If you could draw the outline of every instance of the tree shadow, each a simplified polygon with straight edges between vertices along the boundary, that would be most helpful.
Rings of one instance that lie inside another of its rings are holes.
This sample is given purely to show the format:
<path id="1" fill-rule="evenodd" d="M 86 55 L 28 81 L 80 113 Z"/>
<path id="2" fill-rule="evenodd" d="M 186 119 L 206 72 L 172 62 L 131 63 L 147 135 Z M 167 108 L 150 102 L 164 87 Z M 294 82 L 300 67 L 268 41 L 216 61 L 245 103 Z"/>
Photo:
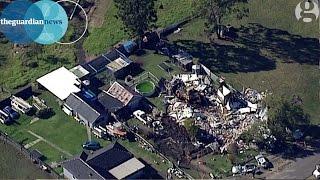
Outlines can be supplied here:
<path id="1" fill-rule="evenodd" d="M 249 72 L 269 71 L 276 68 L 276 60 L 281 59 L 282 62 L 287 63 L 295 63 L 315 65 L 318 63 L 318 58 L 320 54 L 320 50 L 318 40 L 314 38 L 307 38 L 297 35 L 293 35 L 285 31 L 277 29 L 271 29 L 258 24 L 250 24 L 247 26 L 243 26 L 235 30 L 238 37 L 233 41 L 218 41 L 209 43 L 193 40 L 177 40 L 173 42 L 176 49 L 182 49 L 188 52 L 213 71 L 226 73 Z"/>
<path id="2" fill-rule="evenodd" d="M 307 38 L 297 35 L 290 34 L 286 31 L 277 29 L 271 29 L 255 23 L 252 23 L 247 26 L 239 28 L 238 31 L 239 38 L 235 40 L 236 43 L 240 43 L 246 46 L 246 47 L 258 50 L 261 49 L 265 49 L 272 53 L 277 57 L 288 63 L 296 62 L 297 63 L 304 64 L 317 65 L 319 61 L 317 60 L 320 54 L 319 41 L 315 38 Z"/>
<path id="3" fill-rule="evenodd" d="M 186 40 L 179 40 L 174 42 L 177 48 L 182 49 L 191 54 L 194 58 L 199 58 L 200 62 L 209 68 L 214 71 L 229 73 L 244 72 L 254 72 L 266 70 L 270 70 L 275 69 L 276 66 L 274 61 L 262 55 L 259 51 L 245 47 L 241 47 L 236 45 L 225 45 L 214 43 L 205 43 L 200 41 Z"/>

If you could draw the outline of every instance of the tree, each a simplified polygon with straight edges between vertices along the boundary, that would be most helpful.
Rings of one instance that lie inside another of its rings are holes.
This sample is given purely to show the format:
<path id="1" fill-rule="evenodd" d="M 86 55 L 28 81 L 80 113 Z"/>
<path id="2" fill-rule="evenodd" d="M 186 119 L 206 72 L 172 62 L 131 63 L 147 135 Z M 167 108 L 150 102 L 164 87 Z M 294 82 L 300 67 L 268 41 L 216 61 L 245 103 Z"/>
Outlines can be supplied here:
<path id="1" fill-rule="evenodd" d="M 271 112 L 271 116 L 268 121 L 268 127 L 271 131 L 271 132 L 277 139 L 281 140 L 285 140 L 292 139 L 292 132 L 302 127 L 302 126 L 309 125 L 310 123 L 310 119 L 309 115 L 304 113 L 303 108 L 299 105 L 291 103 L 284 101 L 284 103 L 279 107 L 274 110 L 274 112 Z"/>
<path id="2" fill-rule="evenodd" d="M 114 0 L 115 4 L 118 9 L 117 17 L 121 19 L 125 25 L 125 29 L 129 31 L 131 35 L 135 36 L 139 36 L 143 35 L 146 30 L 155 25 L 156 20 L 157 22 L 157 17 L 155 7 L 155 0 Z"/>
<path id="3" fill-rule="evenodd" d="M 235 14 L 236 15 L 238 19 L 240 19 L 247 15 L 248 11 L 248 9 L 242 6 L 238 6 L 236 5 L 247 3 L 247 0 L 195 0 L 194 2 L 196 7 L 200 13 L 201 16 L 207 19 L 206 26 L 210 33 L 215 32 L 217 33 L 219 39 L 220 37 L 219 28 L 218 28 L 222 23 L 223 17 L 225 17 L 225 15 Z"/>

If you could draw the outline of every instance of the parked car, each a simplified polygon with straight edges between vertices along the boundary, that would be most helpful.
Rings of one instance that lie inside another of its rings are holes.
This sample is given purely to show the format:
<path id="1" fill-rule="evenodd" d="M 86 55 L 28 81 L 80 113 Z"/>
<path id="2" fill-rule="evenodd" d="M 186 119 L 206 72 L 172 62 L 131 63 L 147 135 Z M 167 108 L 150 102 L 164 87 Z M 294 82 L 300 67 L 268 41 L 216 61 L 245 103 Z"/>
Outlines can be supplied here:
<path id="1" fill-rule="evenodd" d="M 262 155 L 259 155 L 255 156 L 255 158 L 258 164 L 258 166 L 260 166 L 266 169 L 271 168 L 271 163 Z"/>
<path id="2" fill-rule="evenodd" d="M 314 172 L 313 170 L 313 175 L 316 179 L 320 179 L 320 165 L 316 165 Z"/>
<path id="3" fill-rule="evenodd" d="M 89 150 L 94 150 L 92 151 L 100 149 L 101 147 L 99 143 L 94 141 L 88 141 L 82 145 L 83 148 Z"/>
<path id="4" fill-rule="evenodd" d="M 12 107 L 8 106 L 7 106 L 2 110 L 5 112 L 13 119 L 18 119 L 20 115 L 19 114 L 19 113 L 15 111 Z"/>
<path id="5" fill-rule="evenodd" d="M 242 172 L 245 173 L 251 173 L 255 171 L 256 171 L 257 168 L 256 165 L 252 164 L 247 164 L 242 167 Z"/>

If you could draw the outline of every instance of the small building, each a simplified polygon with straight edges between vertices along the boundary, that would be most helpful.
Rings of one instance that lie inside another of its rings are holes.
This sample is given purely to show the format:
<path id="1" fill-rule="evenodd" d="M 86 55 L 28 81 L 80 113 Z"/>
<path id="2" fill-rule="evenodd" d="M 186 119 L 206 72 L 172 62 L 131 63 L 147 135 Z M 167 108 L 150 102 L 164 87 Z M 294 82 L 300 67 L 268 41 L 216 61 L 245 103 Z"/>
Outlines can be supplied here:
<path id="1" fill-rule="evenodd" d="M 131 153 L 121 145 L 117 143 L 111 144 L 105 148 L 92 152 L 83 151 L 81 154 L 67 161 L 62 164 L 64 177 L 68 179 L 144 179 L 146 172 L 146 166 Z"/>
<path id="2" fill-rule="evenodd" d="M 192 69 L 193 61 L 193 57 L 189 54 L 185 52 L 181 51 L 182 52 L 177 53 L 179 54 L 173 55 L 173 57 L 178 65 L 185 71 L 191 71 Z"/>
<path id="3" fill-rule="evenodd" d="M 46 89 L 52 93 L 61 100 L 65 100 L 71 93 L 76 93 L 81 91 L 80 86 L 81 86 L 81 82 L 79 80 L 78 76 L 77 76 L 73 73 L 64 67 L 62 67 L 58 69 L 53 71 L 54 72 L 49 73 L 38 79 L 37 80 L 38 83 Z"/>
<path id="4" fill-rule="evenodd" d="M 31 111 L 29 110 L 31 110 L 33 106 L 32 106 L 26 101 L 19 97 L 13 96 L 11 98 L 11 104 L 12 108 L 25 114 L 29 112 Z"/>
<path id="5" fill-rule="evenodd" d="M 71 93 L 66 100 L 63 106 L 63 111 L 69 115 L 73 116 L 76 120 L 85 125 L 87 125 L 91 128 L 92 128 L 97 124 L 107 120 L 108 119 L 108 115 L 105 110 L 98 110 L 90 105 L 79 96 L 73 93 Z"/>
<path id="6" fill-rule="evenodd" d="M 125 85 L 123 85 L 117 82 L 114 82 L 109 88 L 105 90 L 99 95 L 98 100 L 108 111 L 121 118 L 125 118 L 132 115 L 133 112 L 140 109 L 141 110 L 148 108 L 148 104 L 146 99 L 140 94 L 136 92 L 132 89 L 129 87 Z"/>

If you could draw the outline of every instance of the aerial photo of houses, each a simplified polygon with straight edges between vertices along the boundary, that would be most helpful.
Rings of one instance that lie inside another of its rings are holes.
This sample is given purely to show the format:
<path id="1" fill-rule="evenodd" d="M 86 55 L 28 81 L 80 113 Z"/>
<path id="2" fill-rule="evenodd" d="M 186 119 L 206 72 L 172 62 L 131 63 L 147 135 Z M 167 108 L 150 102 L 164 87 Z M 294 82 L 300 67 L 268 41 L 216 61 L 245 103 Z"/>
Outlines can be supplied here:
<path id="1" fill-rule="evenodd" d="M 320 179 L 320 91 L 319 0 L 93 0 L 5 0 L 0 2 L 0 179 Z"/>

